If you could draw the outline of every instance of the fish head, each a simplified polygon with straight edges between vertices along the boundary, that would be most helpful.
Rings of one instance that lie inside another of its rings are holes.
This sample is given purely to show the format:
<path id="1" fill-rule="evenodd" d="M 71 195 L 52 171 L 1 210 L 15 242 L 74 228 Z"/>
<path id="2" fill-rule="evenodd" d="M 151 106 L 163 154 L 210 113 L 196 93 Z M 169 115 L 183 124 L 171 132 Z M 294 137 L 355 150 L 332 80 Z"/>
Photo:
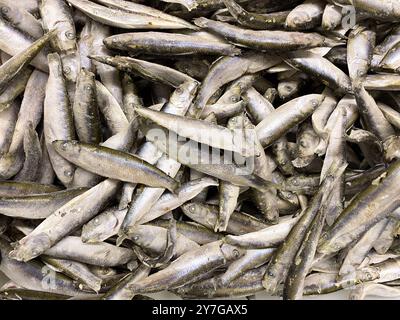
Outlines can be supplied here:
<path id="1" fill-rule="evenodd" d="M 87 223 L 82 227 L 82 232 L 81 236 L 82 242 L 87 243 L 95 243 L 107 240 L 103 237 L 106 237 L 104 230 L 114 230 L 114 229 L 118 223 L 118 219 L 113 215 L 100 215 L 94 218 Z"/>
<path id="2" fill-rule="evenodd" d="M 103 38 L 103 43 L 107 48 L 112 49 L 117 49 L 122 50 L 126 49 L 126 46 L 124 46 L 124 42 L 120 35 L 116 35 L 108 37 L 104 39 Z"/>
<path id="3" fill-rule="evenodd" d="M 94 85 L 95 75 L 92 71 L 91 71 L 85 68 L 81 68 L 80 72 L 79 70 L 77 81 L 82 82 L 86 85 L 88 86 L 84 88 L 87 89 L 85 90 L 89 91 L 93 90 L 92 85 L 93 83 Z"/>
<path id="4" fill-rule="evenodd" d="M 309 25 L 312 21 L 312 17 L 306 10 L 302 10 L 302 11 L 291 12 L 287 17 L 286 24 L 286 26 L 290 29 L 296 30 L 301 29 L 305 26 Z"/>
<path id="5" fill-rule="evenodd" d="M 80 146 L 77 140 L 56 140 L 51 143 L 54 148 L 61 156 L 74 154 L 78 154 L 80 150 Z"/>
<path id="6" fill-rule="evenodd" d="M 239 248 L 226 243 L 222 243 L 220 247 L 220 249 L 222 253 L 227 261 L 232 261 L 237 260 L 241 257 L 246 253 L 246 250 L 244 249 Z"/>
<path id="7" fill-rule="evenodd" d="M 282 81 L 278 83 L 278 92 L 279 96 L 282 100 L 286 100 L 295 95 L 299 90 L 299 85 L 298 81 L 294 80 L 290 81 Z"/>
<path id="8" fill-rule="evenodd" d="M 228 120 L 227 127 L 228 128 L 232 130 L 239 129 L 241 129 L 245 127 L 244 122 L 244 116 L 241 114 L 233 117 L 232 117 Z"/>
<path id="9" fill-rule="evenodd" d="M 366 282 L 373 281 L 380 278 L 380 272 L 379 268 L 373 266 L 369 266 L 357 271 L 356 272 L 356 279 L 360 282 Z"/>
<path id="10" fill-rule="evenodd" d="M 157 231 L 164 229 L 153 226 L 143 225 L 135 225 L 134 227 L 130 228 L 128 233 L 127 234 L 127 238 L 128 238 L 135 244 L 139 246 L 144 248 L 149 247 L 151 246 L 153 241 L 156 240 L 157 237 L 159 233 Z"/>
<path id="11" fill-rule="evenodd" d="M 9 257 L 18 261 L 22 261 L 26 262 L 30 260 L 35 258 L 41 254 L 46 250 L 51 247 L 52 243 L 48 235 L 44 233 L 40 233 L 35 235 L 29 235 L 18 242 L 14 248 L 9 254 Z"/>
<path id="12" fill-rule="evenodd" d="M 389 162 L 395 159 L 399 159 L 400 157 L 400 137 L 396 136 L 389 136 L 383 143 L 384 155 L 385 161 Z"/>
<path id="13" fill-rule="evenodd" d="M 187 103 L 187 101 L 192 101 L 196 95 L 199 84 L 196 80 L 192 80 L 184 82 L 176 88 L 170 99 L 173 104 L 179 106 L 185 107 Z"/>
<path id="14" fill-rule="evenodd" d="M 80 69 L 80 63 L 79 56 L 75 53 L 77 52 L 73 52 L 73 53 L 62 55 L 61 60 L 62 58 L 62 65 L 63 73 L 65 77 L 66 80 L 71 82 L 74 83 L 76 82 Z"/>
<path id="15" fill-rule="evenodd" d="M 187 202 L 181 206 L 181 208 L 185 215 L 186 215 L 196 221 L 196 217 L 204 216 L 203 211 L 203 210 L 200 206 L 200 205 L 194 202 Z"/>

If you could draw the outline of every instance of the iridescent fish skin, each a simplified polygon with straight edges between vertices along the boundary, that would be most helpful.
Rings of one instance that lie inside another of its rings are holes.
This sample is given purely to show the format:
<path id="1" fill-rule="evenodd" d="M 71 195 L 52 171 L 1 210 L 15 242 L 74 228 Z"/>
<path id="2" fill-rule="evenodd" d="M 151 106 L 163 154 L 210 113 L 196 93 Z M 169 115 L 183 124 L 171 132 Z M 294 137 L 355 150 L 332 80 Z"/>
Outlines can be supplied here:
<path id="1" fill-rule="evenodd" d="M 87 144 L 76 141 L 56 140 L 52 144 L 56 151 L 71 162 L 85 169 L 109 178 L 132 183 L 142 183 L 154 187 L 165 187 L 173 193 L 179 185 L 179 183 L 155 167 L 139 158 L 124 152 L 91 144 Z"/>

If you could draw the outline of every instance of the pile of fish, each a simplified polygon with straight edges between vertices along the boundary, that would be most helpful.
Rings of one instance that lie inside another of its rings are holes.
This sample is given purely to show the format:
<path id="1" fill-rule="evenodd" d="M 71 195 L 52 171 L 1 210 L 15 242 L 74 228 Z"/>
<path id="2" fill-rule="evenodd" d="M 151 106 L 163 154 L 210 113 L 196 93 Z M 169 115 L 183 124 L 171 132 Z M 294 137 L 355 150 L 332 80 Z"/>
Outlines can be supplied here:
<path id="1" fill-rule="evenodd" d="M 260 292 L 290 300 L 344 290 L 350 299 L 362 299 L 367 296 L 400 297 L 400 53 L 400 2 L 391 0 L 61 0 L 0 0 L 0 270 L 9 280 L 0 290 L 0 299 L 83 299 L 114 300 L 151 299 L 152 294 L 166 291 L 184 299 L 234 297 L 252 298 Z"/>

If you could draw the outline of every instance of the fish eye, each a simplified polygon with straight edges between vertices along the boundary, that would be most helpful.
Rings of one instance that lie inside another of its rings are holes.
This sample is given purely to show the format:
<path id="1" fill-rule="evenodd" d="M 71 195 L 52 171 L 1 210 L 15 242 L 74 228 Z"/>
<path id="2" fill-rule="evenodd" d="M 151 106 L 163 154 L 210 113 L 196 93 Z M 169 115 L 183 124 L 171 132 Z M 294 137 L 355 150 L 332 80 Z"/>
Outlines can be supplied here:
<path id="1" fill-rule="evenodd" d="M 61 145 L 61 149 L 64 150 L 66 150 L 68 146 L 68 143 L 67 142 L 63 142 Z"/>
<path id="2" fill-rule="evenodd" d="M 71 68 L 69 67 L 65 67 L 63 70 L 65 74 L 70 74 L 71 72 Z"/>
<path id="3" fill-rule="evenodd" d="M 7 14 L 10 10 L 10 8 L 6 6 L 2 6 L 4 7 L 1 7 L 1 11 L 3 14 Z"/>
<path id="4" fill-rule="evenodd" d="M 68 170 L 65 170 L 64 173 L 65 176 L 68 177 L 72 177 L 73 175 L 72 171 Z"/>
<path id="5" fill-rule="evenodd" d="M 38 248 L 33 248 L 32 250 L 32 254 L 35 256 L 41 253 L 40 249 Z"/>
<path id="6" fill-rule="evenodd" d="M 67 31 L 65 34 L 68 39 L 70 40 L 74 40 L 75 38 L 75 34 L 71 32 Z"/>
<path id="7" fill-rule="evenodd" d="M 234 249 L 233 252 L 233 254 L 235 258 L 239 257 L 240 254 L 238 250 L 236 249 Z"/>

